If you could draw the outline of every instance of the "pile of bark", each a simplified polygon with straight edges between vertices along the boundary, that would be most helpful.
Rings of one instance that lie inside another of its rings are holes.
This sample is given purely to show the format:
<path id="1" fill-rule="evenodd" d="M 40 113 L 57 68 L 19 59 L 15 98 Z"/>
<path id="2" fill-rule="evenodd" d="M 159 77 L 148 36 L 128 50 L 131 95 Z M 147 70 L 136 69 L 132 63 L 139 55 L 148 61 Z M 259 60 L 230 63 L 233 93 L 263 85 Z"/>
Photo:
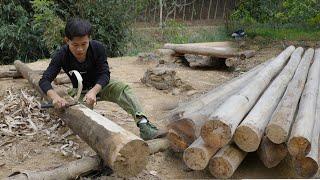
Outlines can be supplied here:
<path id="1" fill-rule="evenodd" d="M 255 50 L 249 50 L 243 51 L 236 47 L 236 43 L 229 42 L 213 42 L 201 43 L 179 44 L 165 44 L 163 49 L 159 49 L 155 52 L 160 56 L 166 59 L 176 60 L 178 58 L 183 58 L 187 63 L 191 67 L 219 67 L 223 64 L 229 67 L 236 67 L 241 61 L 251 57 L 255 55 Z"/>
<path id="2" fill-rule="evenodd" d="M 178 152 L 183 152 L 183 160 L 188 167 L 194 170 L 204 170 L 207 166 L 211 174 L 217 178 L 230 178 L 248 153 L 257 151 L 259 157 L 266 167 L 270 168 L 278 165 L 289 154 L 297 175 L 304 177 L 312 177 L 317 173 L 319 165 L 318 158 L 318 145 L 320 125 L 320 94 L 318 97 L 320 73 L 320 49 L 315 50 L 311 48 L 305 51 L 300 47 L 289 46 L 276 57 L 271 59 L 240 76 L 212 90 L 200 97 L 182 105 L 173 110 L 168 127 L 169 131 L 168 138 L 172 149 Z"/>
<path id="3" fill-rule="evenodd" d="M 174 69 L 165 67 L 156 67 L 154 68 L 149 68 L 145 73 L 143 78 L 141 78 L 141 82 L 149 86 L 152 86 L 160 90 L 166 90 L 171 91 L 174 89 L 179 89 L 182 91 L 192 90 L 193 88 L 189 85 L 184 82 L 178 77 L 176 76 L 176 72 Z"/>

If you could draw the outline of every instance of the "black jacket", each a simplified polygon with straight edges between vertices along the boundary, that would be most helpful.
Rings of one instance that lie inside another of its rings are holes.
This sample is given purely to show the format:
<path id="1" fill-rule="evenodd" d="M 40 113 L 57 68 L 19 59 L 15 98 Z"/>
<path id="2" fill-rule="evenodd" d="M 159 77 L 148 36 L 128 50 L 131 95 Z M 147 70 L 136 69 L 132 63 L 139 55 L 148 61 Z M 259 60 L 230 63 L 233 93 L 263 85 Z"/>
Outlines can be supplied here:
<path id="1" fill-rule="evenodd" d="M 49 65 L 39 82 L 39 85 L 43 92 L 46 94 L 48 90 L 52 89 L 51 83 L 56 77 L 62 68 L 64 70 L 71 80 L 73 87 L 77 89 L 77 80 L 75 76 L 71 76 L 68 72 L 72 70 L 76 70 L 79 71 L 83 79 L 83 89 L 88 90 L 97 84 L 100 84 L 103 88 L 103 86 L 107 85 L 110 79 L 110 74 L 109 67 L 107 61 L 106 50 L 102 43 L 94 40 L 90 40 L 88 48 L 85 61 L 81 63 L 77 61 L 76 57 L 70 52 L 68 45 L 62 46 L 54 55 Z"/>

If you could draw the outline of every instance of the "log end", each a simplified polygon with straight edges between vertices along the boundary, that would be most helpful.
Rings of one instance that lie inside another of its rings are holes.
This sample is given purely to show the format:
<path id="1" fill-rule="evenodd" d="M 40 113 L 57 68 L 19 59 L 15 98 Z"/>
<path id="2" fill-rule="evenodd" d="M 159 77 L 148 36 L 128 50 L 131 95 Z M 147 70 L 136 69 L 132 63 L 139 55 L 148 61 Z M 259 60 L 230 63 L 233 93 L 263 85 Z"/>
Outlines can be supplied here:
<path id="1" fill-rule="evenodd" d="M 117 157 L 116 158 L 112 168 L 119 176 L 124 177 L 131 177 L 136 175 L 140 173 L 146 167 L 150 149 L 149 149 L 148 145 L 145 141 L 137 139 L 131 141 L 124 146 L 119 152 Z"/>
<path id="2" fill-rule="evenodd" d="M 196 139 L 195 130 L 195 125 L 193 121 L 189 118 L 180 118 L 180 119 L 175 121 L 169 125 L 168 124 L 169 129 L 171 129 L 175 130 L 178 134 L 184 138 L 184 140 L 190 144 Z"/>
<path id="3" fill-rule="evenodd" d="M 310 178 L 314 176 L 317 172 L 319 167 L 317 162 L 313 159 L 309 157 L 305 157 L 298 159 L 294 160 L 294 165 L 296 173 L 300 176 L 304 178 Z"/>
<path id="4" fill-rule="evenodd" d="M 201 136 L 206 144 L 211 147 L 222 147 L 228 143 L 232 138 L 231 128 L 226 124 L 220 120 L 211 120 L 209 121 L 208 121 L 202 126 L 201 131 Z"/>
<path id="5" fill-rule="evenodd" d="M 230 178 L 232 175 L 234 171 L 232 165 L 227 160 L 222 157 L 213 157 L 210 161 L 209 166 L 209 170 L 212 175 L 217 178 Z"/>
<path id="6" fill-rule="evenodd" d="M 175 152 L 182 152 L 186 149 L 187 149 L 190 144 L 183 139 L 183 137 L 178 134 L 175 130 L 171 129 L 169 129 L 167 136 L 168 141 L 169 139 L 171 149 Z"/>
<path id="7" fill-rule="evenodd" d="M 277 124 L 269 124 L 266 129 L 266 135 L 268 138 L 268 139 L 274 143 L 279 144 L 286 142 L 288 136 L 288 132 L 284 129 L 283 128 L 283 127 Z"/>
<path id="8" fill-rule="evenodd" d="M 202 149 L 194 147 L 190 147 L 185 150 L 183 155 L 183 159 L 185 163 L 190 169 L 197 170 L 201 170 L 205 169 L 210 159 L 206 153 Z"/>
<path id="9" fill-rule="evenodd" d="M 246 152 L 252 152 L 257 150 L 259 146 L 261 139 L 256 131 L 251 127 L 244 125 L 242 125 L 237 128 L 234 135 L 234 140 L 236 144 L 237 144 L 239 148 Z"/>
<path id="10" fill-rule="evenodd" d="M 287 145 L 288 146 L 288 150 L 291 156 L 292 155 L 294 157 L 301 157 L 305 156 L 309 153 L 311 148 L 311 144 L 310 141 L 303 137 L 294 137 L 290 139 Z"/>
<path id="11" fill-rule="evenodd" d="M 285 143 L 277 144 L 276 144 L 272 142 L 265 136 L 264 136 L 257 152 L 260 159 L 267 168 L 271 168 L 276 166 L 286 157 L 288 152 Z"/>

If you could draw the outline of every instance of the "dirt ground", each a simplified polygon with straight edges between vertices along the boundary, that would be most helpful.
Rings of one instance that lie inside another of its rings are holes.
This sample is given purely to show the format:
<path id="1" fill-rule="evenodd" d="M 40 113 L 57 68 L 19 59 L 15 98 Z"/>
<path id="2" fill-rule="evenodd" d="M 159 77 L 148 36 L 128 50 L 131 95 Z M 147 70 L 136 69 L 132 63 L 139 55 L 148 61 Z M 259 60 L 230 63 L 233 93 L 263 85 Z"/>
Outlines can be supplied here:
<path id="1" fill-rule="evenodd" d="M 211 89 L 249 69 L 281 52 L 282 46 L 261 49 L 256 56 L 241 63 L 240 68 L 235 71 L 226 70 L 204 69 L 192 69 L 188 67 L 176 65 L 177 76 L 190 85 L 195 89 L 191 92 L 187 92 L 173 95 L 172 93 L 158 90 L 152 87 L 148 87 L 141 83 L 140 78 L 142 78 L 147 68 L 156 66 L 156 63 L 137 63 L 136 57 L 131 57 L 111 58 L 108 60 L 111 68 L 111 77 L 127 83 L 133 88 L 151 121 L 159 126 L 164 128 L 167 122 L 165 118 L 169 110 L 175 107 L 178 103 L 185 102 L 202 94 Z M 60 141 L 54 142 L 50 136 L 42 132 L 40 132 L 32 136 L 8 137 L 0 135 L 0 179 L 6 177 L 13 172 L 19 170 L 42 170 L 61 165 L 76 159 L 74 156 L 63 156 L 62 153 L 57 151 L 66 141 L 71 140 L 78 144 L 77 154 L 84 156 L 94 154 L 93 150 L 75 135 L 71 135 Z M 213 178 L 207 170 L 199 171 L 193 171 L 189 169 L 184 165 L 181 154 L 175 153 L 168 149 L 167 151 L 154 154 L 149 157 L 149 162 L 145 170 L 138 175 L 137 178 L 146 179 L 165 179 L 188 178 L 192 179 Z M 232 178 L 294 178 L 296 176 L 289 164 L 290 159 L 287 159 L 278 166 L 270 169 L 265 168 L 255 153 L 250 153 L 235 173 Z M 99 102 L 95 108 L 95 110 L 112 120 L 126 129 L 138 135 L 138 130 L 132 118 L 124 111 L 115 104 L 108 102 Z M 0 101 L 4 98 L 9 87 L 15 90 L 27 88 L 31 88 L 27 81 L 22 79 L 0 79 Z M 43 130 L 50 128 L 56 123 L 59 124 L 56 134 L 58 136 L 64 134 L 68 130 L 58 118 L 44 124 Z M 45 69 L 49 61 L 45 60 L 29 64 L 32 69 Z M 96 176 L 91 176 L 91 178 L 109 179 L 118 178 L 115 174 L 107 175 L 103 174 Z M 1 66 L 1 70 L 10 68 L 8 66 Z"/>

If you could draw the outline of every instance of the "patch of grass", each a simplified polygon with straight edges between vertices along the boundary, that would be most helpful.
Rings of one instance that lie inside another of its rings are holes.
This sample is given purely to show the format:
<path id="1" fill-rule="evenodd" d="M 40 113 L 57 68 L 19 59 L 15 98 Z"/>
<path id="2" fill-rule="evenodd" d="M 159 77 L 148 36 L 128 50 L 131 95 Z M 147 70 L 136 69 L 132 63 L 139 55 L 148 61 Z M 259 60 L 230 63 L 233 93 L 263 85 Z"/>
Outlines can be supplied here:
<path id="1" fill-rule="evenodd" d="M 267 39 L 276 40 L 281 40 L 300 41 L 315 41 L 320 40 L 320 31 L 316 29 L 308 28 L 309 29 L 304 28 L 286 27 L 275 28 L 267 27 L 253 27 L 255 28 L 250 28 L 246 30 L 248 36 L 253 38 L 257 36 L 260 36 Z"/>

